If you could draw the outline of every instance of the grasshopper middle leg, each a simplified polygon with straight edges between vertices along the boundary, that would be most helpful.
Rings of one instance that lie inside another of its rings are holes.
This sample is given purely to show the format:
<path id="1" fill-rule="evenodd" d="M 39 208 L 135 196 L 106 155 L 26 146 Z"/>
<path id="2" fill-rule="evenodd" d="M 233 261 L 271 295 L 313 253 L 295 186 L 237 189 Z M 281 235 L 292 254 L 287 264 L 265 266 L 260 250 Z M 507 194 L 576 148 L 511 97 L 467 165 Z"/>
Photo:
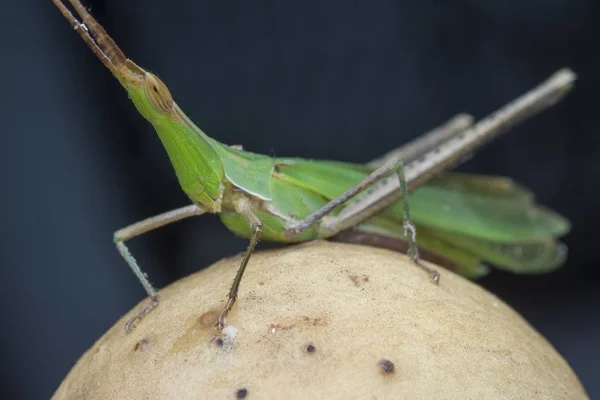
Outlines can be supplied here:
<path id="1" fill-rule="evenodd" d="M 228 300 L 224 308 L 218 317 L 216 327 L 221 332 L 225 326 L 225 319 L 227 315 L 231 310 L 237 298 L 240 284 L 244 273 L 250 258 L 253 253 L 258 242 L 263 229 L 263 225 L 262 223 L 252 210 L 252 207 L 245 197 L 241 197 L 236 200 L 236 209 L 248 222 L 252 231 L 249 245 L 243 257 L 240 267 L 239 267 L 228 295 Z"/>

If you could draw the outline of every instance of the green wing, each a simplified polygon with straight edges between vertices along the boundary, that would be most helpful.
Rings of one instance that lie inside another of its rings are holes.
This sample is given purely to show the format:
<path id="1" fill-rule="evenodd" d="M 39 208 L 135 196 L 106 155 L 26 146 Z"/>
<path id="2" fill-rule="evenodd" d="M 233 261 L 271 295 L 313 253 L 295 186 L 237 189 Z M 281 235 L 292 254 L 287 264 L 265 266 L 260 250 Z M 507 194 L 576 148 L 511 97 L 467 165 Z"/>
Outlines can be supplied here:
<path id="1" fill-rule="evenodd" d="M 475 237 L 447 233 L 424 226 L 417 225 L 417 241 L 420 248 L 444 258 L 451 262 L 450 269 L 470 278 L 477 278 L 486 274 L 488 270 L 480 263 L 484 261 L 493 264 L 499 268 L 516 273 L 531 274 L 547 273 L 559 267 L 564 263 L 567 253 L 565 245 L 553 238 L 529 242 L 495 242 Z M 403 227 L 400 222 L 376 217 L 352 229 L 352 231 L 334 239 L 342 241 L 363 244 L 372 244 L 372 239 L 363 235 L 377 235 L 403 242 L 407 240 L 403 233 Z M 386 241 L 379 247 L 398 248 L 397 244 Z M 426 260 L 439 263 L 437 259 L 421 253 Z"/>
<path id="2" fill-rule="evenodd" d="M 417 223 L 447 232 L 477 237 L 492 241 L 509 242 L 541 240 L 550 237 L 558 237 L 567 233 L 570 227 L 568 221 L 556 213 L 534 203 L 532 196 L 525 195 L 520 187 L 507 187 L 503 194 L 478 190 L 475 184 L 469 184 L 467 175 L 456 175 L 449 173 L 434 180 L 416 189 L 411 195 L 411 213 Z M 402 205 L 399 201 L 383 213 L 391 218 L 402 215 Z M 446 179 L 452 180 L 454 184 L 447 184 Z M 491 181 L 501 178 L 487 177 Z M 465 181 L 464 185 L 457 184 L 460 180 Z"/>
<path id="3" fill-rule="evenodd" d="M 537 273 L 546 272 L 562 265 L 566 255 L 566 247 L 556 240 L 570 230 L 569 222 L 558 214 L 535 203 L 533 194 L 525 188 L 506 178 L 456 173 L 446 173 L 428 182 L 411 193 L 411 213 L 418 230 L 418 241 L 420 246 L 438 254 L 443 254 L 461 266 L 460 273 L 473 277 L 482 275 L 486 270 L 481 265 L 482 260 L 500 267 L 518 273 Z M 277 159 L 275 172 L 279 178 L 290 184 L 311 190 L 328 199 L 335 198 L 365 177 L 370 171 L 366 166 L 337 162 L 294 159 Z M 402 219 L 403 211 L 401 202 L 397 202 L 357 228 L 360 232 L 385 235 L 403 239 Z"/>
<path id="4" fill-rule="evenodd" d="M 566 246 L 556 239 L 569 232 L 570 224 L 566 219 L 556 213 L 536 204 L 530 191 L 506 178 L 454 173 L 450 173 L 433 180 L 421 191 L 421 196 L 431 187 L 437 190 L 443 189 L 449 191 L 449 196 L 454 202 L 451 207 L 452 212 L 465 218 L 465 227 L 445 225 L 448 220 L 442 220 L 442 224 L 430 223 L 430 219 L 418 222 L 435 229 L 434 236 L 444 242 L 449 243 L 474 254 L 499 267 L 517 273 L 544 273 L 560 267 L 566 259 Z M 440 209 L 447 211 L 446 198 L 442 197 Z"/>

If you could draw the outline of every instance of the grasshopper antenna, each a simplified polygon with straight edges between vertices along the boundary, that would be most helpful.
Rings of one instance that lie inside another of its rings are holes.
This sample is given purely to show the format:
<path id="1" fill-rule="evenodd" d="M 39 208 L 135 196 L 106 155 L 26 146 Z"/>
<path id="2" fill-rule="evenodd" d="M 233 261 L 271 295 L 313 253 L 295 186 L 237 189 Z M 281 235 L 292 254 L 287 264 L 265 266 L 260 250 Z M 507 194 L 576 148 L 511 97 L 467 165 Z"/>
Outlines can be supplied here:
<path id="1" fill-rule="evenodd" d="M 89 13 L 79 0 L 69 0 L 69 2 L 83 22 L 80 22 L 65 5 L 62 0 L 53 0 L 53 2 L 59 9 L 65 18 L 70 22 L 71 26 L 75 29 L 96 55 L 111 72 L 116 73 L 125 65 L 126 58 L 124 54 L 103 28 Z"/>

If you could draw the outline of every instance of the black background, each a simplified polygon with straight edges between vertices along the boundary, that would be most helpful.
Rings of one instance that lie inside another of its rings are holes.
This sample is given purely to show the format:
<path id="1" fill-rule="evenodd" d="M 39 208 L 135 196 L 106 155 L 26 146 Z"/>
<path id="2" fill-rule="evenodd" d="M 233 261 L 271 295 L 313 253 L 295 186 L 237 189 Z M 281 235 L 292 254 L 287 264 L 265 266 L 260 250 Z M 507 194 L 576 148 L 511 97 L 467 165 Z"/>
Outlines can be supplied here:
<path id="1" fill-rule="evenodd" d="M 563 270 L 547 276 L 523 277 L 495 271 L 480 283 L 512 305 L 562 353 L 582 380 L 591 397 L 600 397 L 598 374 L 600 351 L 600 273 L 598 269 L 600 147 L 598 89 L 599 2 L 576 0 L 502 2 L 490 0 L 452 1 L 265 1 L 115 0 L 86 2 L 130 58 L 161 77 L 190 118 L 215 139 L 260 153 L 365 162 L 466 110 L 479 118 L 540 82 L 560 67 L 571 66 L 579 75 L 576 89 L 562 104 L 514 130 L 477 154 L 462 170 L 509 176 L 535 190 L 539 201 L 570 217 L 574 228 L 565 239 L 571 254 Z M 156 134 L 131 105 L 123 89 L 81 41 L 50 1 L 20 0 L 1 10 L 2 77 L 0 167 L 0 225 L 2 398 L 48 398 L 79 356 L 110 326 L 144 296 L 144 291 L 112 245 L 112 231 L 136 220 L 187 204 Z M 154 283 L 162 287 L 225 256 L 242 251 L 247 243 L 228 232 L 213 215 L 169 226 L 132 242 L 132 250 Z"/>

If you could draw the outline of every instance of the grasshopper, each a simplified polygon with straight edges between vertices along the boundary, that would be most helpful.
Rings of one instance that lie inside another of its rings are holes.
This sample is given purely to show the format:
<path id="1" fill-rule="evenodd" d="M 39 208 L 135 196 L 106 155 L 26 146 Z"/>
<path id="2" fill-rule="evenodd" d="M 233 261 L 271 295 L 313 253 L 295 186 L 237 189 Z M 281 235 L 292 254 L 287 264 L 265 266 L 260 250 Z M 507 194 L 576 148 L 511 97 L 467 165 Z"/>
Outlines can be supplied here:
<path id="1" fill-rule="evenodd" d="M 441 261 L 466 276 L 473 278 L 486 272 L 485 262 L 519 273 L 536 273 L 549 271 L 561 265 L 566 258 L 566 247 L 557 240 L 570 230 L 569 222 L 559 215 L 536 204 L 530 191 L 505 178 L 442 172 L 454 166 L 483 144 L 512 126 L 557 102 L 573 85 L 575 74 L 567 69 L 560 70 L 542 84 L 475 124 L 469 115 L 460 115 L 434 131 L 366 165 L 295 158 L 277 158 L 245 151 L 238 146 L 227 146 L 208 136 L 189 119 L 174 101 L 167 87 L 159 78 L 128 59 L 112 39 L 78 0 L 68 0 L 78 17 L 60 0 L 52 1 L 95 54 L 120 82 L 143 117 L 153 125 L 168 155 L 182 189 L 192 204 L 135 223 L 115 232 L 114 239 L 119 252 L 145 288 L 150 300 L 125 325 L 126 331 L 159 304 L 159 293 L 144 274 L 125 243 L 134 237 L 174 222 L 207 213 L 217 213 L 226 227 L 235 234 L 249 239 L 249 245 L 244 254 L 228 295 L 228 299 L 216 322 L 216 329 L 224 330 L 227 315 L 236 301 L 243 274 L 259 240 L 294 243 L 317 239 L 331 239 L 391 248 L 406 248 L 412 261 L 429 274 L 433 282 L 439 283 L 440 273 L 420 261 L 419 250 L 428 259 Z"/>

